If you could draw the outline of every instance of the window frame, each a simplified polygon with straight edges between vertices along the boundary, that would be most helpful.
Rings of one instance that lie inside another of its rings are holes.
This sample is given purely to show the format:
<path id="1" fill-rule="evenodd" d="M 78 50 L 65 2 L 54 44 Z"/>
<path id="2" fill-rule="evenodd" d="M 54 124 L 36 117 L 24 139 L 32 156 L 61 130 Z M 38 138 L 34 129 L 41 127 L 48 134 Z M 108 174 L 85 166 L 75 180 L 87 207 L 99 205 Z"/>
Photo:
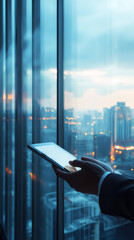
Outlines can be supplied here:
<path id="1" fill-rule="evenodd" d="M 63 39 L 64 33 L 64 22 L 63 7 L 64 1 L 62 0 L 57 0 L 57 144 L 62 147 L 64 148 L 64 80 L 64 75 L 63 71 L 64 67 L 63 65 L 64 55 L 64 37 Z M 63 240 L 64 238 L 64 181 L 61 179 L 57 177 L 57 240 Z"/>

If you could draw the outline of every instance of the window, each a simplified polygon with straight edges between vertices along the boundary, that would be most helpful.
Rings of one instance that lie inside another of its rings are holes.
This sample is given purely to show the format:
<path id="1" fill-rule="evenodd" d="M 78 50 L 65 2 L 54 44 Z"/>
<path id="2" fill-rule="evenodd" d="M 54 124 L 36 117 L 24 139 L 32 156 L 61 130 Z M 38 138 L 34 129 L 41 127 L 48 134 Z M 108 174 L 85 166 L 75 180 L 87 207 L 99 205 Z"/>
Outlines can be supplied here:
<path id="1" fill-rule="evenodd" d="M 79 158 L 84 155 L 88 157 L 94 157 L 109 164 L 117 171 L 133 176 L 134 162 L 134 155 L 133 151 L 134 147 L 133 124 L 133 110 L 134 106 L 133 101 L 133 73 L 134 36 L 130 33 L 134 23 L 134 19 L 131 10 L 133 6 L 133 2 L 105 1 L 74 1 L 64 0 L 64 82 L 65 88 L 64 92 L 65 102 L 65 148 Z M 118 233 L 118 238 L 123 239 L 124 235 L 132 239 L 127 227 L 131 225 L 128 221 L 122 219 L 118 219 L 101 214 L 100 211 L 97 198 L 89 195 L 83 195 L 71 189 L 65 183 L 65 230 L 64 228 L 65 239 L 90 239 L 106 239 L 108 238 L 115 239 Z"/>
<path id="2" fill-rule="evenodd" d="M 17 1 L 1 0 L 0 6 L 0 134 L 0 219 L 9 240 L 38 239 L 53 240 L 90 239 L 94 240 L 107 239 L 115 239 L 117 235 L 121 239 L 133 239 L 133 224 L 125 220 L 101 214 L 97 197 L 76 192 L 61 180 L 56 178 L 50 164 L 30 152 L 27 148 L 27 144 L 48 141 L 56 142 L 80 159 L 84 155 L 88 157 L 94 157 L 109 164 L 118 172 L 134 176 L 134 132 L 133 75 L 134 49 L 133 44 L 134 38 L 132 29 L 134 24 L 133 11 L 133 1 L 97 1 L 56 0 L 47 1 L 41 0 Z"/>

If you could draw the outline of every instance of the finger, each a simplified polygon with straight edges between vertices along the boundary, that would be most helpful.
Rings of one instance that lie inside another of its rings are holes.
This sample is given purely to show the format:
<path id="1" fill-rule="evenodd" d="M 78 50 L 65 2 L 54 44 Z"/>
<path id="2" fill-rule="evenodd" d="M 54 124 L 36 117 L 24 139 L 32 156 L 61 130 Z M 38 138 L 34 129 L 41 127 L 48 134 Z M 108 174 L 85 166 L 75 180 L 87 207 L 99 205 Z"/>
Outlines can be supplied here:
<path id="1" fill-rule="evenodd" d="M 58 168 L 57 169 L 57 165 L 56 167 L 53 163 L 52 166 L 52 167 L 55 173 L 56 173 Z"/>
<path id="2" fill-rule="evenodd" d="M 67 169 L 69 172 L 76 172 L 77 171 L 75 167 L 68 165 L 63 168 Z"/>
<path id="3" fill-rule="evenodd" d="M 105 163 L 100 161 L 93 158 L 85 157 L 83 156 L 81 159 L 85 161 L 95 163 L 102 167 L 107 171 L 112 171 L 112 169 L 109 165 Z"/>
<path id="4" fill-rule="evenodd" d="M 91 172 L 93 172 L 100 176 L 102 176 L 105 172 L 106 170 L 100 165 L 92 162 L 88 162 L 87 165 L 89 170 L 90 168 Z"/>
<path id="5" fill-rule="evenodd" d="M 68 180 L 70 176 L 69 177 L 70 173 L 68 173 L 59 169 L 54 166 L 53 167 L 53 168 L 57 176 L 67 181 L 68 181 Z"/>
<path id="6" fill-rule="evenodd" d="M 103 163 L 100 161 L 93 158 L 85 157 L 81 157 L 81 161 L 82 160 L 89 162 L 95 163 L 101 166 L 103 166 Z"/>
<path id="7" fill-rule="evenodd" d="M 83 156 L 82 155 L 81 160 L 88 161 L 95 163 L 99 163 L 97 164 L 102 163 L 100 161 L 93 158 Z"/>
<path id="8" fill-rule="evenodd" d="M 87 166 L 87 162 L 86 162 L 79 160 L 75 160 L 73 161 L 69 161 L 69 164 L 74 167 L 86 168 L 85 167 Z"/>
<path id="9" fill-rule="evenodd" d="M 82 170 L 71 172 L 67 172 L 63 170 L 58 169 L 55 165 L 52 164 L 53 169 L 58 177 L 59 177 L 63 178 L 64 176 L 64 179 L 68 181 L 72 179 L 74 177 L 78 175 L 76 174 L 80 174 Z"/>
<path id="10" fill-rule="evenodd" d="M 77 160 L 72 161 L 68 162 L 72 165 L 77 167 L 77 166 L 82 168 L 81 172 L 82 170 L 82 173 L 84 169 L 88 169 L 100 171 L 100 170 L 104 172 L 105 172 L 105 169 L 103 168 L 104 167 L 94 162 Z M 76 174 L 76 176 L 78 172 L 79 174 L 79 171 L 76 172 L 72 174 Z"/>

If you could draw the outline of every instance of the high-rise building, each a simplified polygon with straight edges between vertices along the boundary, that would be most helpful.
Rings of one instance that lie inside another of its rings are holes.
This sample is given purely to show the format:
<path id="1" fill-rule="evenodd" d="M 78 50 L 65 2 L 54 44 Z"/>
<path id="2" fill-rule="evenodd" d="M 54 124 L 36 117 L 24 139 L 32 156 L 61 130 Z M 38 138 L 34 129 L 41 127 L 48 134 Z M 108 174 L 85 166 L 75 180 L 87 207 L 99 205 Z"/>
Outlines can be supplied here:
<path id="1" fill-rule="evenodd" d="M 81 239 L 85 232 L 85 238 L 86 236 L 88 237 L 83 239 L 88 239 L 90 235 L 92 240 L 99 240 L 99 223 L 100 222 L 95 219 L 99 217 L 100 211 L 99 206 L 95 196 L 88 195 L 88 196 L 85 195 L 74 191 L 70 191 L 65 193 L 64 208 L 65 208 L 64 213 L 65 225 L 64 234 L 65 234 L 64 238 L 67 240 L 73 235 L 74 239 Z M 53 230 L 51 227 L 51 239 L 49 233 L 49 240 L 53 240 L 56 232 L 55 226 L 54 221 L 55 223 L 56 211 L 56 193 L 51 193 L 46 195 L 44 198 L 44 206 L 46 210 L 47 220 L 45 224 L 46 230 L 46 232 L 50 231 L 50 226 L 53 226 Z M 50 224 L 53 222 L 53 225 Z M 46 239 L 48 239 L 47 237 L 46 235 Z"/>
<path id="2" fill-rule="evenodd" d="M 107 135 L 105 136 L 110 136 L 111 138 L 111 109 L 105 108 L 103 110 L 103 119 L 104 133 Z"/>
<path id="3" fill-rule="evenodd" d="M 111 161 L 114 161 L 115 159 L 115 145 L 121 145 L 126 146 L 126 142 L 127 142 L 131 140 L 131 127 L 132 123 L 131 110 L 130 108 L 126 106 L 125 102 L 117 102 L 117 104 L 113 106 L 109 109 L 105 108 L 103 111 L 104 129 L 104 133 L 108 136 L 110 137 L 111 147 Z"/>
<path id="4" fill-rule="evenodd" d="M 126 107 L 125 102 L 118 102 L 114 109 L 114 130 L 113 128 L 114 132 L 114 142 L 122 141 L 126 140 L 130 140 L 131 138 L 131 111 L 129 107 Z"/>
<path id="5" fill-rule="evenodd" d="M 132 109 L 131 112 L 131 138 L 134 139 L 134 109 Z"/>
<path id="6" fill-rule="evenodd" d="M 112 140 L 112 144 L 114 144 L 119 141 L 130 140 L 131 138 L 131 109 L 125 105 L 125 102 L 117 102 L 117 105 L 114 106 L 109 109 L 105 108 L 103 111 L 104 125 L 104 130 L 107 136 L 110 136 Z"/>

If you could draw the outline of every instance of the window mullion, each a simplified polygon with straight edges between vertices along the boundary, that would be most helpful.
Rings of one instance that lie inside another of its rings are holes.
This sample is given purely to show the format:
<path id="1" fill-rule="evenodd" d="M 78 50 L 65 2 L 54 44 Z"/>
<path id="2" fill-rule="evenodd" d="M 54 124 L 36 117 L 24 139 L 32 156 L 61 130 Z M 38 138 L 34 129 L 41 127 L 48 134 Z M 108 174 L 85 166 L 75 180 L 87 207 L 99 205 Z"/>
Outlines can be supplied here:
<path id="1" fill-rule="evenodd" d="M 3 166 L 4 162 L 3 153 L 3 63 L 4 65 L 3 58 L 3 23 L 3 12 L 4 10 L 3 5 L 3 1 L 0 1 L 0 67 L 1 65 L 0 70 L 0 134 L 1 132 L 0 137 L 0 184 L 0 203 L 0 218 L 2 221 L 3 217 L 3 194 L 2 194 L 4 190 L 3 187 L 3 183 L 4 171 Z"/>
<path id="2" fill-rule="evenodd" d="M 41 90 L 40 83 L 41 79 L 40 78 L 40 0 L 33 0 L 32 3 L 32 143 L 35 143 L 40 142 L 40 107 L 39 103 L 40 99 L 40 88 Z M 40 209 L 39 201 L 40 195 L 40 184 L 38 180 L 36 181 L 32 181 L 32 238 L 33 240 L 40 239 Z M 40 161 L 39 157 L 35 156 L 35 154 L 33 154 L 32 159 L 32 170 L 33 174 L 36 174 L 39 178 L 40 174 Z"/>
<path id="3" fill-rule="evenodd" d="M 25 14 L 26 8 L 26 2 L 25 0 L 21 0 L 19 1 L 15 1 L 15 21 L 16 27 L 15 31 L 16 31 L 15 54 L 15 239 L 17 239 L 21 240 L 26 239 L 26 179 L 25 175 L 26 171 L 26 151 L 24 151 L 24 147 L 26 142 L 26 132 L 25 128 L 26 124 L 26 114 L 24 109 L 23 98 L 24 84 L 25 80 L 23 77 L 23 67 L 24 42 L 24 38 L 26 30 Z"/>
<path id="4" fill-rule="evenodd" d="M 64 95 L 63 76 L 63 0 L 57 0 L 57 144 L 61 146 L 62 147 L 64 147 Z M 63 240 L 64 238 L 64 184 L 63 180 L 62 180 L 58 178 L 57 181 L 57 240 Z"/>

